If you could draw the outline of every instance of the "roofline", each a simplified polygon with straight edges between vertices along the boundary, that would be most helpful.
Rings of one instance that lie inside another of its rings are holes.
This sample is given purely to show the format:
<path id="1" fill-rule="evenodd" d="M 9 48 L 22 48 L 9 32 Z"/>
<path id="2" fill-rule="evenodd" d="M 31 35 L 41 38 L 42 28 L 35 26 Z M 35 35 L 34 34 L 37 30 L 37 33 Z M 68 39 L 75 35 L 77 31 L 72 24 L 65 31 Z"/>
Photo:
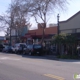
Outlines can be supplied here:
<path id="1" fill-rule="evenodd" d="M 80 13 L 80 11 L 77 12 L 77 13 L 72 16 L 68 19 L 64 21 L 60 21 L 60 23 L 68 22 L 68 21 L 72 19 Z"/>
<path id="2" fill-rule="evenodd" d="M 0 36 L 1 37 L 6 37 L 4 36 Z"/>
<path id="3" fill-rule="evenodd" d="M 49 26 L 44 29 L 55 28 L 58 26 L 50 26 L 52 27 Z M 40 30 L 38 28 L 36 29 L 32 29 L 30 30 L 29 28 L 29 31 Z M 41 27 L 41 29 L 42 29 L 42 28 Z"/>

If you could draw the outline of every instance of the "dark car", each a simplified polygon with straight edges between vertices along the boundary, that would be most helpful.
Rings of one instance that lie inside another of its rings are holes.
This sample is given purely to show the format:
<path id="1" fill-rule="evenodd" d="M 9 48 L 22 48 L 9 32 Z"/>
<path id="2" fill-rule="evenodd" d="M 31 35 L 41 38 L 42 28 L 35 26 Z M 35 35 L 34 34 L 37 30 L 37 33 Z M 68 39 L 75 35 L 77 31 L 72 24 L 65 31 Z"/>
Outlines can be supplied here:
<path id="1" fill-rule="evenodd" d="M 1 43 L 0 46 L 0 51 L 2 51 L 4 47 Z"/>
<path id="2" fill-rule="evenodd" d="M 43 49 L 42 45 L 38 44 L 34 44 L 32 49 L 29 53 L 29 55 L 42 55 L 43 53 Z"/>

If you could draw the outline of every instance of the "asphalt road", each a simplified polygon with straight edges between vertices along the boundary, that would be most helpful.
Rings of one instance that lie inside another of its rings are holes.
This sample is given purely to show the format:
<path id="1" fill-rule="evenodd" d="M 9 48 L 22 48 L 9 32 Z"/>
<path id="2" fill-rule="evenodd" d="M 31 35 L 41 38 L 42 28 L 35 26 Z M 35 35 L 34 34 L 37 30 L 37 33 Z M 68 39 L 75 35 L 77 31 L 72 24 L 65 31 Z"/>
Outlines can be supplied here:
<path id="1" fill-rule="evenodd" d="M 74 74 L 80 74 L 80 61 L 78 60 L 49 60 L 43 57 L 33 56 L 27 56 L 12 54 L 4 53 L 0 53 L 0 80 L 74 80 L 73 77 Z"/>

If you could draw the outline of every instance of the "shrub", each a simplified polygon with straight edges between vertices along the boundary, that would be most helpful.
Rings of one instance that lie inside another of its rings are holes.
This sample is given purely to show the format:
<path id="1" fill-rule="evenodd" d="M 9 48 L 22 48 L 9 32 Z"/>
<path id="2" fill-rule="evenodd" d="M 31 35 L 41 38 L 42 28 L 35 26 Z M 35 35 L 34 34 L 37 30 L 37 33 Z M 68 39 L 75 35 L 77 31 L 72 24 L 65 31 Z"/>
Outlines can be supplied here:
<path id="1" fill-rule="evenodd" d="M 58 56 L 58 58 L 65 59 L 78 59 L 80 58 L 76 55 L 70 56 L 72 55 L 60 55 L 62 56 Z"/>

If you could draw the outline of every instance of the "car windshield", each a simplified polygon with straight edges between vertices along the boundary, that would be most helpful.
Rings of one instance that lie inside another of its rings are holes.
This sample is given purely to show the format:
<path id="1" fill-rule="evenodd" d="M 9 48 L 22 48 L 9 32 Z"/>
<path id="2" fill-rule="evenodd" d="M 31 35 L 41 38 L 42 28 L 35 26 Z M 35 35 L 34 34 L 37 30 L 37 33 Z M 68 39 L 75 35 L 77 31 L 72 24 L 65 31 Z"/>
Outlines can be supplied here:
<path id="1" fill-rule="evenodd" d="M 41 45 L 34 45 L 34 48 L 41 48 Z"/>
<path id="2" fill-rule="evenodd" d="M 24 44 L 20 44 L 20 47 L 28 47 Z"/>
<path id="3" fill-rule="evenodd" d="M 4 48 L 6 49 L 10 46 L 6 46 Z"/>
<path id="4" fill-rule="evenodd" d="M 33 47 L 33 45 L 28 45 L 27 48 L 32 49 Z"/>

